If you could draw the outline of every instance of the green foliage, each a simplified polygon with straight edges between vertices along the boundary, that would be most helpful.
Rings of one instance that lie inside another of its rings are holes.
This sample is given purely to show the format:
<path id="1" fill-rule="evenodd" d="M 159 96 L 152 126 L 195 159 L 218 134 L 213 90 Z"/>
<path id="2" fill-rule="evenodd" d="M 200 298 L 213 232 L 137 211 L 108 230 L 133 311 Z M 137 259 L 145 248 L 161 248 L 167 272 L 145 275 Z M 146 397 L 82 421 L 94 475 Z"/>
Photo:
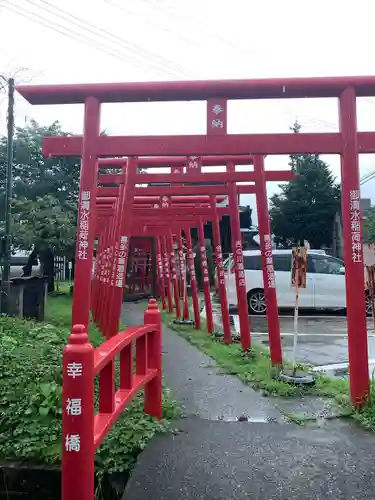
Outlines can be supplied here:
<path id="1" fill-rule="evenodd" d="M 306 154 L 304 155 L 291 155 L 289 164 L 296 175 L 295 179 L 285 184 L 280 184 L 281 193 L 274 195 L 271 199 L 270 217 L 272 231 L 279 242 L 285 246 L 308 240 L 313 248 L 320 248 L 325 245 L 330 246 L 332 241 L 334 215 L 340 210 L 340 189 L 327 164 L 320 160 L 319 155 Z M 299 133 L 300 129 L 299 123 L 295 123 L 292 129 L 295 133 Z"/>
<path id="2" fill-rule="evenodd" d="M 30 248 L 33 244 L 37 247 L 39 251 L 52 247 L 56 253 L 66 255 L 72 252 L 72 244 L 74 240 L 76 231 L 76 208 L 65 203 L 64 207 L 57 198 L 50 194 L 35 200 L 23 199 L 18 199 L 14 200 L 13 219 L 14 227 L 17 228 L 14 240 L 20 248 Z"/>
<path id="3" fill-rule="evenodd" d="M 56 464 L 60 461 L 61 439 L 61 396 L 62 392 L 61 359 L 62 351 L 67 339 L 71 320 L 71 297 L 49 297 L 48 322 L 39 324 L 14 318 L 0 316 L 0 459 L 5 460 L 15 460 L 46 464 Z M 159 432 L 165 432 L 171 419 L 178 415 L 176 408 L 165 389 L 164 394 L 164 421 L 157 421 L 143 412 L 143 394 L 138 395 L 123 413 L 106 438 L 96 454 L 97 472 L 123 472 L 131 469 L 140 450 L 144 448 L 151 437 Z M 102 339 L 95 326 L 90 325 L 90 336 L 94 345 L 99 345 Z"/>
<path id="4" fill-rule="evenodd" d="M 363 426 L 368 430 L 375 431 L 375 378 L 374 380 L 375 372 L 375 368 L 372 373 L 370 388 L 370 394 L 368 400 L 365 405 L 354 414 L 354 418 Z"/>
<path id="5" fill-rule="evenodd" d="M 13 227 L 12 236 L 14 245 L 27 249 L 32 244 L 41 245 L 45 248 L 50 247 L 55 247 L 57 251 L 64 252 L 66 248 L 71 248 L 74 241 L 74 228 L 76 221 L 80 171 L 80 158 L 42 158 L 42 140 L 44 136 L 64 136 L 68 135 L 57 121 L 47 127 L 39 126 L 33 119 L 24 126 L 16 128 L 14 140 L 13 193 Z M 1 137 L 0 142 L 0 201 L 0 219 L 4 218 L 4 202 L 6 155 L 6 137 Z"/>
<path id="6" fill-rule="evenodd" d="M 70 135 L 63 131 L 58 121 L 46 127 L 40 126 L 32 119 L 25 127 L 17 127 L 15 131 L 14 142 L 13 188 L 15 197 L 34 200 L 43 196 L 47 193 L 53 195 L 61 201 L 76 201 L 79 185 L 80 162 L 79 158 L 42 158 L 42 141 L 44 136 L 65 136 Z M 6 137 L 0 139 L 0 186 L 4 187 L 6 156 Z"/>
<path id="7" fill-rule="evenodd" d="M 374 243 L 375 241 L 375 207 L 371 207 L 370 209 L 366 210 L 366 211 L 363 218 L 363 231 L 364 241 L 368 243 Z"/>
<path id="8" fill-rule="evenodd" d="M 61 409 L 61 353 L 63 344 L 67 334 L 51 325 L 42 325 L 38 326 L 30 322 L 6 317 L 0 317 L 0 352 L 0 385 L 1 389 L 0 400 L 0 456 L 4 459 L 20 459 L 45 462 L 54 462 L 59 455 L 59 448 Z"/>

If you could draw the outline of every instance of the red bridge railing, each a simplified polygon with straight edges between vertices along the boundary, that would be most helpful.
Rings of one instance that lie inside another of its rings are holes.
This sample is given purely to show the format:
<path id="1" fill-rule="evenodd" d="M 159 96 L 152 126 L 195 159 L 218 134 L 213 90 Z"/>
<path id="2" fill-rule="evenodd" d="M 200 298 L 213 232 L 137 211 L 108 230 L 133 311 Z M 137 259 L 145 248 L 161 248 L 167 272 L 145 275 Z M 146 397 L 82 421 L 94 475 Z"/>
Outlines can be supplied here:
<path id="1" fill-rule="evenodd" d="M 161 336 L 161 317 L 156 301 L 152 298 L 144 315 L 144 325 L 133 327 L 118 333 L 95 349 L 89 341 L 88 333 L 82 325 L 74 325 L 63 355 L 63 375 L 62 460 L 62 500 L 94 500 L 94 456 L 97 449 L 126 406 L 140 390 L 144 388 L 144 411 L 159 419 L 162 417 L 162 359 Z M 95 415 L 94 377 L 99 376 L 99 409 Z M 115 387 L 115 357 L 119 355 L 119 388 Z"/>

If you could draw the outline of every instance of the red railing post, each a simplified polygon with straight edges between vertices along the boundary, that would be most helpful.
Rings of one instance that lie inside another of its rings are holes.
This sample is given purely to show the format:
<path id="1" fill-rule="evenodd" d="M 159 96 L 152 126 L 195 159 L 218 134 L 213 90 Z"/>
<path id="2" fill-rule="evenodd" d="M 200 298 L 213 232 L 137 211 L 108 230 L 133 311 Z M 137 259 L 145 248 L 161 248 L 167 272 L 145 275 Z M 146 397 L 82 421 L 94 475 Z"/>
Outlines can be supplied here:
<path id="1" fill-rule="evenodd" d="M 74 325 L 63 353 L 63 383 L 62 408 L 62 500 L 94 500 L 94 348 L 89 342 L 88 334 L 84 325 Z"/>
<path id="2" fill-rule="evenodd" d="M 147 369 L 157 369 L 157 374 L 145 387 L 145 412 L 159 419 L 162 419 L 162 337 L 161 314 L 159 310 L 155 299 L 151 299 L 144 314 L 144 323 L 147 324 L 155 325 L 155 330 L 147 335 Z"/>

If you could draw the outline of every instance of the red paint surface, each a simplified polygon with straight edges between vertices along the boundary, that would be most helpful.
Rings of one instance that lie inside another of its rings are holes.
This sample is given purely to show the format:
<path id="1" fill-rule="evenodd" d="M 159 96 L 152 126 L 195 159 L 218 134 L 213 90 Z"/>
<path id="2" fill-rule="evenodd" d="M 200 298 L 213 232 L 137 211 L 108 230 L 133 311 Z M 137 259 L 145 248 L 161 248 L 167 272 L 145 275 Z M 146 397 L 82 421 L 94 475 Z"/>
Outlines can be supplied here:
<path id="1" fill-rule="evenodd" d="M 93 96 L 103 102 L 139 102 L 162 101 L 179 101 L 218 99 L 277 99 L 319 97 L 339 97 L 344 90 L 351 87 L 355 90 L 357 96 L 374 96 L 375 76 L 343 76 L 339 77 L 281 78 L 244 80 L 212 80 L 192 81 L 158 82 L 97 83 L 85 84 L 39 85 L 17 85 L 17 90 L 30 104 L 65 104 L 84 103 L 87 96 Z"/>
<path id="2" fill-rule="evenodd" d="M 213 318 L 211 298 L 210 291 L 210 284 L 208 270 L 208 264 L 205 245 L 204 236 L 204 226 L 202 221 L 200 220 L 198 224 L 198 235 L 199 247 L 201 262 L 201 273 L 203 282 L 204 296 L 206 315 L 207 330 L 211 335 L 214 331 L 214 323 Z"/>
<path id="3" fill-rule="evenodd" d="M 273 365 L 282 366 L 282 351 L 279 320 L 275 278 L 272 251 L 272 242 L 269 217 L 266 186 L 263 157 L 255 157 L 255 170 L 258 176 L 256 199 L 260 242 L 262 257 L 262 267 L 265 297 L 266 298 L 268 331 L 271 361 Z"/>
<path id="4" fill-rule="evenodd" d="M 344 240 L 345 273 L 346 285 L 347 313 L 348 337 L 350 390 L 352 403 L 360 406 L 369 394 L 367 327 L 365 309 L 365 292 L 362 238 L 362 218 L 359 211 L 358 217 L 354 220 L 353 213 L 351 209 L 352 198 L 351 193 L 356 192 L 358 201 L 360 188 L 358 158 L 357 126 L 356 121 L 356 102 L 354 89 L 346 89 L 342 94 L 339 101 L 340 119 L 340 130 L 343 137 L 345 146 L 341 158 L 342 219 Z M 352 222 L 360 223 L 358 229 L 360 244 L 359 254 L 360 258 L 355 262 L 353 261 L 354 247 Z"/>

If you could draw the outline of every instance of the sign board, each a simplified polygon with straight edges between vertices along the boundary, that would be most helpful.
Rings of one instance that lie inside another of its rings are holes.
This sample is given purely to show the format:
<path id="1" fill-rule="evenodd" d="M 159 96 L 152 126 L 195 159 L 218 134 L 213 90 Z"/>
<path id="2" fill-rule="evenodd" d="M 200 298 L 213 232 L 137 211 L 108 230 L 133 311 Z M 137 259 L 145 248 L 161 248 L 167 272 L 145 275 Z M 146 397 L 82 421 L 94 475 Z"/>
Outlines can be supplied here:
<path id="1" fill-rule="evenodd" d="M 308 247 L 306 246 L 302 247 L 298 246 L 292 248 L 291 285 L 295 288 L 306 288 L 307 262 L 308 264 Z"/>

